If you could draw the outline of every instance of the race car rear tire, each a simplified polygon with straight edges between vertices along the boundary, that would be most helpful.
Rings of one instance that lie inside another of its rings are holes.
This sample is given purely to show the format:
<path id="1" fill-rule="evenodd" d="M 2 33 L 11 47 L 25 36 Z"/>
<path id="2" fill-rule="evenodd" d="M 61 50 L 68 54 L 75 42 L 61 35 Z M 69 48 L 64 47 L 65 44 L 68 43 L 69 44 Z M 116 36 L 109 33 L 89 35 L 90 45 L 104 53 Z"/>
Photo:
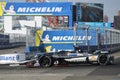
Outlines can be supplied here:
<path id="1" fill-rule="evenodd" d="M 45 68 L 53 66 L 53 62 L 54 64 L 52 57 L 50 56 L 46 56 L 42 57 L 39 61 L 40 66 Z"/>
<path id="2" fill-rule="evenodd" d="M 103 65 L 107 65 L 108 63 L 108 55 L 104 54 L 100 54 L 98 57 L 98 64 Z"/>

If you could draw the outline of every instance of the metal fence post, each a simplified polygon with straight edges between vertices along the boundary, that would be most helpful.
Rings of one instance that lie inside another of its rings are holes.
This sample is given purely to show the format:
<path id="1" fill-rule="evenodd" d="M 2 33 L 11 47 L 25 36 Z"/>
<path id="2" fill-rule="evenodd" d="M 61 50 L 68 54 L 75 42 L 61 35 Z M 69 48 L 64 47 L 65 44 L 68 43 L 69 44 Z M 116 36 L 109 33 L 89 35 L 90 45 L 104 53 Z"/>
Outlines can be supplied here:
<path id="1" fill-rule="evenodd" d="M 76 32 L 77 24 L 75 24 L 74 27 L 74 46 L 76 46 Z"/>
<path id="2" fill-rule="evenodd" d="M 110 31 L 110 53 L 112 50 L 112 31 Z"/>
<path id="3" fill-rule="evenodd" d="M 105 44 L 103 45 L 106 45 L 105 47 L 107 50 L 107 42 L 108 42 L 107 37 L 107 30 L 105 28 Z"/>
<path id="4" fill-rule="evenodd" d="M 88 36 L 88 31 L 89 27 L 87 27 L 86 30 L 86 44 L 88 52 L 90 51 L 89 47 Z"/>
<path id="5" fill-rule="evenodd" d="M 98 51 L 100 48 L 100 36 L 98 32 L 98 28 L 96 28 L 96 34 L 97 46 Z"/>

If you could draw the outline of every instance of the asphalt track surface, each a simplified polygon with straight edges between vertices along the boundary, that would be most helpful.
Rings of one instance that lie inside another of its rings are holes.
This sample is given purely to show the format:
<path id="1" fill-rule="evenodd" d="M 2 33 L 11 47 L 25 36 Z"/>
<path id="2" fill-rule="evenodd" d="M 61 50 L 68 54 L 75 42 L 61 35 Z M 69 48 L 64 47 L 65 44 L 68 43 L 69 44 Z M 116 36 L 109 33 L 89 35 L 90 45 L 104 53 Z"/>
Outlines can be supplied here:
<path id="1" fill-rule="evenodd" d="M 83 64 L 77 65 L 60 66 L 56 66 L 49 68 L 44 68 L 38 67 L 32 68 L 28 68 L 25 66 L 14 66 L 0 65 L 0 80 L 120 80 L 120 56 L 119 58 L 120 52 L 114 54 L 116 59 L 115 60 L 115 64 L 113 65 L 102 66 L 96 65 Z M 0 53 L 5 53 L 15 51 L 21 51 L 25 49 L 23 48 L 14 48 L 16 49 L 5 50 L 1 51 L 0 49 Z"/>

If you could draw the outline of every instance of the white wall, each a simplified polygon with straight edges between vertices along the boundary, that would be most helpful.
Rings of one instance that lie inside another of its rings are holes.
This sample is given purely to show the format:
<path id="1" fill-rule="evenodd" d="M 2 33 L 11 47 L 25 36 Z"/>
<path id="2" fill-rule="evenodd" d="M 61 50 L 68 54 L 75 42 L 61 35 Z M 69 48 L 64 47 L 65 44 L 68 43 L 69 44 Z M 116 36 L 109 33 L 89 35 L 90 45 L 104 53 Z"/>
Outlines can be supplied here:
<path id="1" fill-rule="evenodd" d="M 25 34 L 26 34 L 26 28 L 22 28 L 21 30 L 12 30 L 12 16 L 4 16 L 4 31 L 5 29 L 4 33 L 9 33 L 7 34 L 12 33 Z"/>
<path id="2" fill-rule="evenodd" d="M 22 28 L 20 29 L 22 30 L 12 30 L 12 25 L 13 27 L 12 22 L 12 16 L 4 16 L 4 31 L 5 29 L 4 33 L 9 33 L 7 34 L 12 33 L 13 33 L 17 34 L 15 33 L 20 34 L 26 34 L 26 30 L 25 26 L 35 27 L 35 26 L 40 28 L 42 25 L 42 17 L 40 16 L 36 16 L 35 15 L 34 20 L 29 21 L 23 20 L 19 20 L 19 22 Z"/>

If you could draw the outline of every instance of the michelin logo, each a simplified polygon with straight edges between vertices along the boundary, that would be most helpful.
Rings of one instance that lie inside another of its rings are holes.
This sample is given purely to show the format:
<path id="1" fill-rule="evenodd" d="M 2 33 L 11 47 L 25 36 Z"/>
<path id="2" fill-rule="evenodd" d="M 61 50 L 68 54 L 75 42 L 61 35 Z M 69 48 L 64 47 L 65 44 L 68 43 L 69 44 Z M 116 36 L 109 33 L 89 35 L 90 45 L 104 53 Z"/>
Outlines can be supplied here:
<path id="1" fill-rule="evenodd" d="M 75 40 L 74 36 L 53 36 L 52 41 L 63 41 L 72 40 L 70 41 Z M 76 36 L 76 40 L 87 40 L 87 37 L 85 36 Z M 92 38 L 92 36 L 88 36 L 88 40 L 91 40 Z"/>
<path id="2" fill-rule="evenodd" d="M 49 40 L 49 35 L 47 34 L 46 33 L 45 38 L 42 38 L 41 35 L 39 35 L 41 40 L 44 42 L 51 42 L 50 38 Z"/>
<path id="3" fill-rule="evenodd" d="M 71 41 L 75 40 L 74 36 L 53 36 L 52 41 Z M 87 37 L 89 41 L 90 40 L 92 39 L 92 36 L 87 36 L 89 37 L 83 36 L 76 36 L 76 40 L 87 40 Z M 42 39 L 41 35 L 39 35 L 41 40 L 44 42 L 51 42 L 51 41 L 48 34 L 46 34 L 44 39 L 43 37 Z"/>
<path id="4" fill-rule="evenodd" d="M 14 10 L 14 6 L 12 5 L 11 4 L 8 10 L 4 8 L 6 7 L 4 6 L 6 5 L 2 4 L 2 8 L 6 15 L 7 14 L 16 14 L 16 12 Z"/>
<path id="5" fill-rule="evenodd" d="M 23 13 L 28 12 L 34 13 L 43 12 L 49 12 L 47 13 L 54 12 L 58 12 L 58 13 L 62 11 L 62 7 L 18 7 L 18 8 L 15 12 L 14 8 L 16 8 L 12 5 L 9 6 L 9 9 L 5 9 L 5 5 L 4 4 L 0 5 L 2 6 L 2 10 L 3 10 L 5 14 L 16 14 L 16 11 L 18 13 L 25 12 Z"/>
<path id="6" fill-rule="evenodd" d="M 62 7 L 19 7 L 17 11 L 18 12 L 61 12 L 62 11 Z"/>

